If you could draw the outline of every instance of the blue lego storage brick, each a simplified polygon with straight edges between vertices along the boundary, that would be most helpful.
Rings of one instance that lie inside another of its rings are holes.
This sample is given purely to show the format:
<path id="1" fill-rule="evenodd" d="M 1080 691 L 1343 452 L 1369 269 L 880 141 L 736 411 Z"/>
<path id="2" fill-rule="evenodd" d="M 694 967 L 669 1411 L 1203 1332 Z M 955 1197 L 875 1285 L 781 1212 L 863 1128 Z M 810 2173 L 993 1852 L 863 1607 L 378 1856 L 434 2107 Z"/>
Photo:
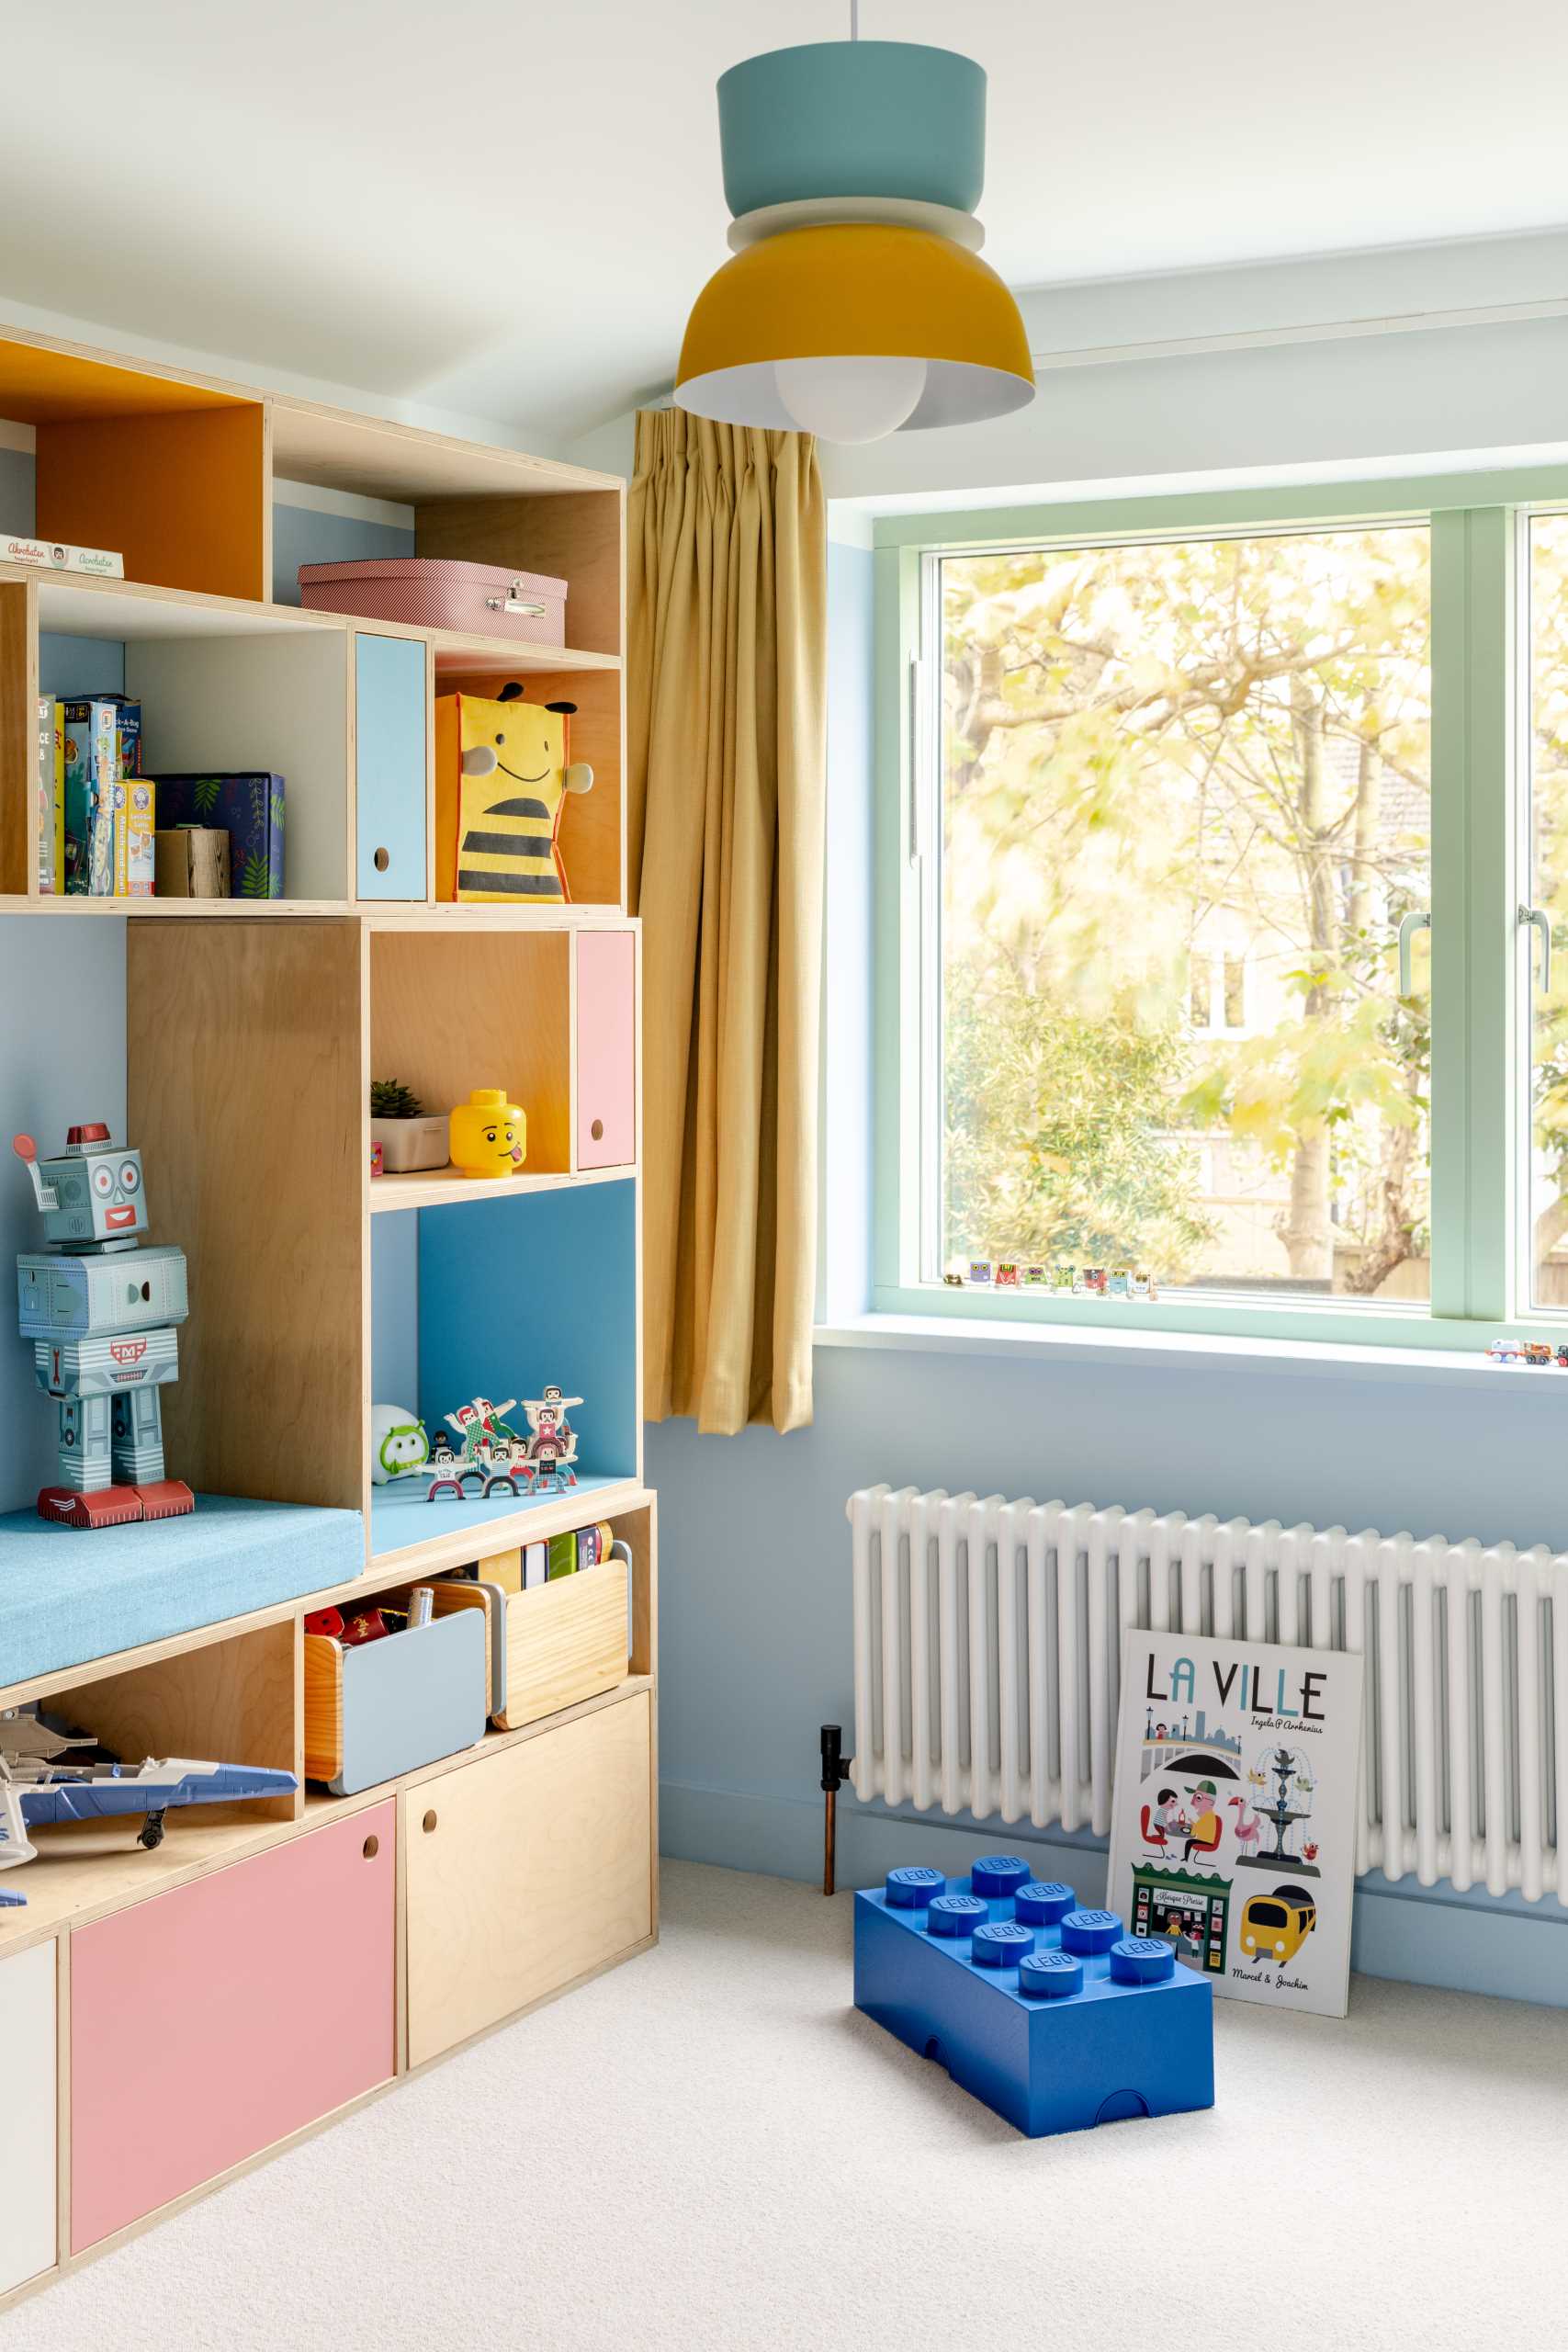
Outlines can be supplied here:
<path id="1" fill-rule="evenodd" d="M 31 1510 L 0 1516 L 0 1687 L 74 1666 L 348 1581 L 364 1571 L 364 1525 L 355 1511 L 198 1494 L 190 1515 L 88 1531 L 49 1524 Z"/>
<path id="2" fill-rule="evenodd" d="M 1083 2129 L 1103 2121 L 1190 2111 L 1213 2105 L 1212 1984 L 1206 1977 L 1182 1965 L 1164 1940 L 1129 1937 L 1114 1913 L 1078 1908 L 1070 1888 L 1034 1882 L 1020 1858 L 996 1855 L 976 1862 L 969 1877 L 946 1880 L 936 1870 L 903 1869 L 854 1897 L 855 2005 L 919 2053 L 942 2062 L 954 2081 L 1030 2137 Z"/>

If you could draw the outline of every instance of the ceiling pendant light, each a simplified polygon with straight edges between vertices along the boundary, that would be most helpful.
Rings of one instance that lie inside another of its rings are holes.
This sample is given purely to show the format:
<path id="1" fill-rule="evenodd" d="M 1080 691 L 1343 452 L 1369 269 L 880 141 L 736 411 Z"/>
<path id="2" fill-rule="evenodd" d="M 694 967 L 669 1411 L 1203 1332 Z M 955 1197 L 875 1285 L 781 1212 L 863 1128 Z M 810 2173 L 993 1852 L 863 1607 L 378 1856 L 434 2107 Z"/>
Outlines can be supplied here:
<path id="1" fill-rule="evenodd" d="M 831 442 L 862 443 L 898 431 L 971 423 L 1013 412 L 1034 396 L 1025 326 L 1008 287 L 977 255 L 984 233 L 973 212 L 983 188 L 986 74 L 974 62 L 949 51 L 916 44 L 858 40 L 852 5 L 852 40 L 783 49 L 740 62 L 717 83 L 724 175 L 733 254 L 698 296 L 685 331 L 673 398 L 697 415 L 742 425 L 810 431 Z"/>

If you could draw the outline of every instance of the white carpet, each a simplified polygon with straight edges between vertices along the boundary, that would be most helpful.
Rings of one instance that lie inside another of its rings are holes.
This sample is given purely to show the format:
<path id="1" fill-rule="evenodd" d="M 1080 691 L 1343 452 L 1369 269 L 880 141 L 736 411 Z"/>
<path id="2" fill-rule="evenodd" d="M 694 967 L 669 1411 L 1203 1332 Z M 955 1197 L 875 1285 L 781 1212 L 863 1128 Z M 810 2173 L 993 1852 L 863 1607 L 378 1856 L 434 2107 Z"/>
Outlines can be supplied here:
<path id="1" fill-rule="evenodd" d="M 1211 2113 L 1029 2143 L 850 2008 L 849 1905 L 796 1886 L 679 1864 L 667 1866 L 662 1946 L 491 2039 L 0 2318 L 0 2352 L 795 2352 L 1010 2343 L 1047 2352 L 1070 2345 L 1224 2352 L 1310 2352 L 1399 2346 L 1498 2352 L 1558 2339 L 1563 2313 L 1558 2256 L 1568 2181 L 1568 2013 L 1357 1981 L 1346 2026 L 1215 2004 L 1219 2102 Z"/>

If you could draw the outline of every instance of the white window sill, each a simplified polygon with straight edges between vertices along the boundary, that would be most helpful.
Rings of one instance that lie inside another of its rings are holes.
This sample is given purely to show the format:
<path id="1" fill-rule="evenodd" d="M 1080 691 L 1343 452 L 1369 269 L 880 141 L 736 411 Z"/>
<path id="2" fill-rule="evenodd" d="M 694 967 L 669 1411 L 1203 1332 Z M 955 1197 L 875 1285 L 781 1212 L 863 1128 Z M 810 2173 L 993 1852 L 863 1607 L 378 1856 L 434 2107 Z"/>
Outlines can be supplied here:
<path id="1" fill-rule="evenodd" d="M 1472 1351 L 1319 1342 L 1235 1334 L 1224 1336 L 1170 1331 L 1093 1330 L 1073 1326 L 875 1312 L 814 1329 L 816 1346 L 929 1351 L 1040 1362 L 1055 1355 L 1078 1364 L 1191 1371 L 1200 1365 L 1302 1376 L 1490 1387 L 1516 1394 L 1521 1386 L 1558 1395 L 1568 1410 L 1568 1371 L 1497 1365 Z"/>

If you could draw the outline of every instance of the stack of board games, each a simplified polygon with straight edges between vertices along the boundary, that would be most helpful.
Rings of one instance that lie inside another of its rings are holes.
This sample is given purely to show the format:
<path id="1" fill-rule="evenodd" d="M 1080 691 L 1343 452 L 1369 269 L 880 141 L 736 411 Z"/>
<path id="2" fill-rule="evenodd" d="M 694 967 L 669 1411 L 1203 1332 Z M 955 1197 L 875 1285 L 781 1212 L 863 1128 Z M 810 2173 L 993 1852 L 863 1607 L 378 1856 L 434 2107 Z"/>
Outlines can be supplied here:
<path id="1" fill-rule="evenodd" d="M 39 701 L 39 888 L 43 892 L 99 897 L 151 897 L 155 888 L 152 782 L 141 775 L 141 706 L 122 695 Z M 48 781 L 51 798 L 47 882 L 44 815 L 46 705 L 52 710 L 47 731 L 60 740 Z M 53 809 L 59 798 L 58 835 Z"/>

